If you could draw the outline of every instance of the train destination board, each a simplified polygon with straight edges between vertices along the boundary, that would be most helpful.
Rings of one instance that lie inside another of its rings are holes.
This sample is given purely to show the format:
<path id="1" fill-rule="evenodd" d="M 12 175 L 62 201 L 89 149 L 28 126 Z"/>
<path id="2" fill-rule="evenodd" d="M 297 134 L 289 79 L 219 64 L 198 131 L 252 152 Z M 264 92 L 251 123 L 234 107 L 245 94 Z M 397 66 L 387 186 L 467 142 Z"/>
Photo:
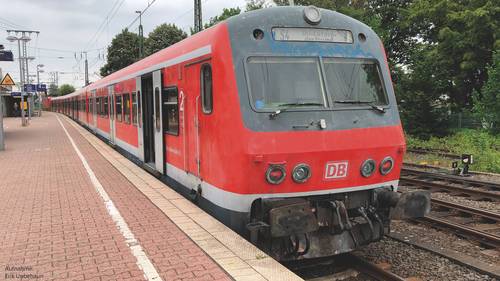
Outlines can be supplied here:
<path id="1" fill-rule="evenodd" d="M 351 32 L 347 30 L 330 29 L 312 28 L 300 28 L 281 27 L 272 29 L 273 37 L 276 41 L 291 41 L 314 42 L 319 42 L 342 43 L 353 43 L 353 37 Z"/>

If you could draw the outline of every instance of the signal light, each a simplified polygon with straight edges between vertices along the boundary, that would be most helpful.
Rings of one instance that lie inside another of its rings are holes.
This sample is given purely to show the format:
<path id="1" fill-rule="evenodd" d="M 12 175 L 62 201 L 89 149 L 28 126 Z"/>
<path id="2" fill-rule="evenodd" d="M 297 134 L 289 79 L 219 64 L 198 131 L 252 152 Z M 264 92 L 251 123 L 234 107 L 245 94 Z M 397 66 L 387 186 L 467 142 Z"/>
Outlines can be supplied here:
<path id="1" fill-rule="evenodd" d="M 271 165 L 268 169 L 266 173 L 266 180 L 270 183 L 275 185 L 280 184 L 284 180 L 286 176 L 286 172 L 284 167 L 281 165 Z"/>

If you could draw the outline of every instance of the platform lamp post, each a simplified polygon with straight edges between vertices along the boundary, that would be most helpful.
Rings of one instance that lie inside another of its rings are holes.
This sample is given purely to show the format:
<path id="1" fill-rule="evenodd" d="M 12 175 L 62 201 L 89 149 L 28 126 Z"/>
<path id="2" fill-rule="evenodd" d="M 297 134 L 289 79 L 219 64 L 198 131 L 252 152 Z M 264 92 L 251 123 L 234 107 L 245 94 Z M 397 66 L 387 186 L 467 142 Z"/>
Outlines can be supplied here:
<path id="1" fill-rule="evenodd" d="M 28 105 L 29 103 L 28 112 L 28 120 L 31 120 L 32 116 L 33 108 L 34 101 L 33 103 L 33 97 L 28 91 Z M 31 61 L 35 59 L 35 57 L 30 56 L 28 57 L 29 56 L 25 57 L 26 64 L 27 84 L 31 85 L 31 81 L 29 77 L 30 77 L 29 70 L 29 61 Z"/>
<path id="2" fill-rule="evenodd" d="M 36 89 L 39 105 L 39 115 L 37 116 L 41 117 L 42 111 L 42 95 L 40 94 L 39 93 L 40 79 L 39 74 L 44 72 L 44 70 L 42 69 L 40 69 L 44 67 L 44 65 L 42 64 L 38 64 L 37 67 L 37 91 Z"/>
<path id="3" fill-rule="evenodd" d="M 10 34 L 7 38 L 8 41 L 13 42 L 17 41 L 18 45 L 19 62 L 20 74 L 20 83 L 19 87 L 21 94 L 21 102 L 20 106 L 21 112 L 21 118 L 22 126 L 26 126 L 27 124 L 25 117 L 24 106 L 24 80 L 25 76 L 23 63 L 23 58 L 21 54 L 21 41 L 26 41 L 26 42 L 30 40 L 30 38 L 26 36 L 19 37 L 11 35 Z"/>

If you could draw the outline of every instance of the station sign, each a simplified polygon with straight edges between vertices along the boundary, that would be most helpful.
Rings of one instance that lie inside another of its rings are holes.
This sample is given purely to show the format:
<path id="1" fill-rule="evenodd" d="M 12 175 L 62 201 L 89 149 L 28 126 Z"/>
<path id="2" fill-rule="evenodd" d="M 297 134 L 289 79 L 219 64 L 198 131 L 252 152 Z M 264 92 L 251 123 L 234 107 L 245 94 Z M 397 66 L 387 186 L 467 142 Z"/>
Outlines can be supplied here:
<path id="1" fill-rule="evenodd" d="M 46 84 L 25 84 L 24 87 L 24 91 L 27 92 L 45 92 L 47 91 L 47 87 Z"/>
<path id="2" fill-rule="evenodd" d="M 13 56 L 13 55 L 12 51 L 6 50 L 0 50 L 0 61 L 14 61 Z"/>
<path id="3" fill-rule="evenodd" d="M 11 92 L 11 96 L 14 97 L 21 97 L 21 92 Z M 26 93 L 24 93 L 24 96 L 28 96 L 28 94 Z"/>

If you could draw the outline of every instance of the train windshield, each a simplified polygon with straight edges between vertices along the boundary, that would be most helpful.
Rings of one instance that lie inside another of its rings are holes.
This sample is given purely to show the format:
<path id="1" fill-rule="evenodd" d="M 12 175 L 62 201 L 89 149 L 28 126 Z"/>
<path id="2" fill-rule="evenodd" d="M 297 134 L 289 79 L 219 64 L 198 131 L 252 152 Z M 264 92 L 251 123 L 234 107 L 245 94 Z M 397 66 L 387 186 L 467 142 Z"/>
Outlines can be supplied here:
<path id="1" fill-rule="evenodd" d="M 318 58 L 282 57 L 250 57 L 247 62 L 247 68 L 250 90 L 252 98 L 253 106 L 257 111 L 274 110 L 286 107 L 309 108 L 327 107 L 327 100 L 321 77 L 321 70 Z"/>
<path id="2" fill-rule="evenodd" d="M 384 90 L 383 84 L 378 66 L 374 61 L 355 59 L 325 58 L 323 61 L 324 65 L 326 85 L 334 103 L 337 106 L 350 106 L 358 104 L 385 105 L 388 103 L 386 94 Z"/>

